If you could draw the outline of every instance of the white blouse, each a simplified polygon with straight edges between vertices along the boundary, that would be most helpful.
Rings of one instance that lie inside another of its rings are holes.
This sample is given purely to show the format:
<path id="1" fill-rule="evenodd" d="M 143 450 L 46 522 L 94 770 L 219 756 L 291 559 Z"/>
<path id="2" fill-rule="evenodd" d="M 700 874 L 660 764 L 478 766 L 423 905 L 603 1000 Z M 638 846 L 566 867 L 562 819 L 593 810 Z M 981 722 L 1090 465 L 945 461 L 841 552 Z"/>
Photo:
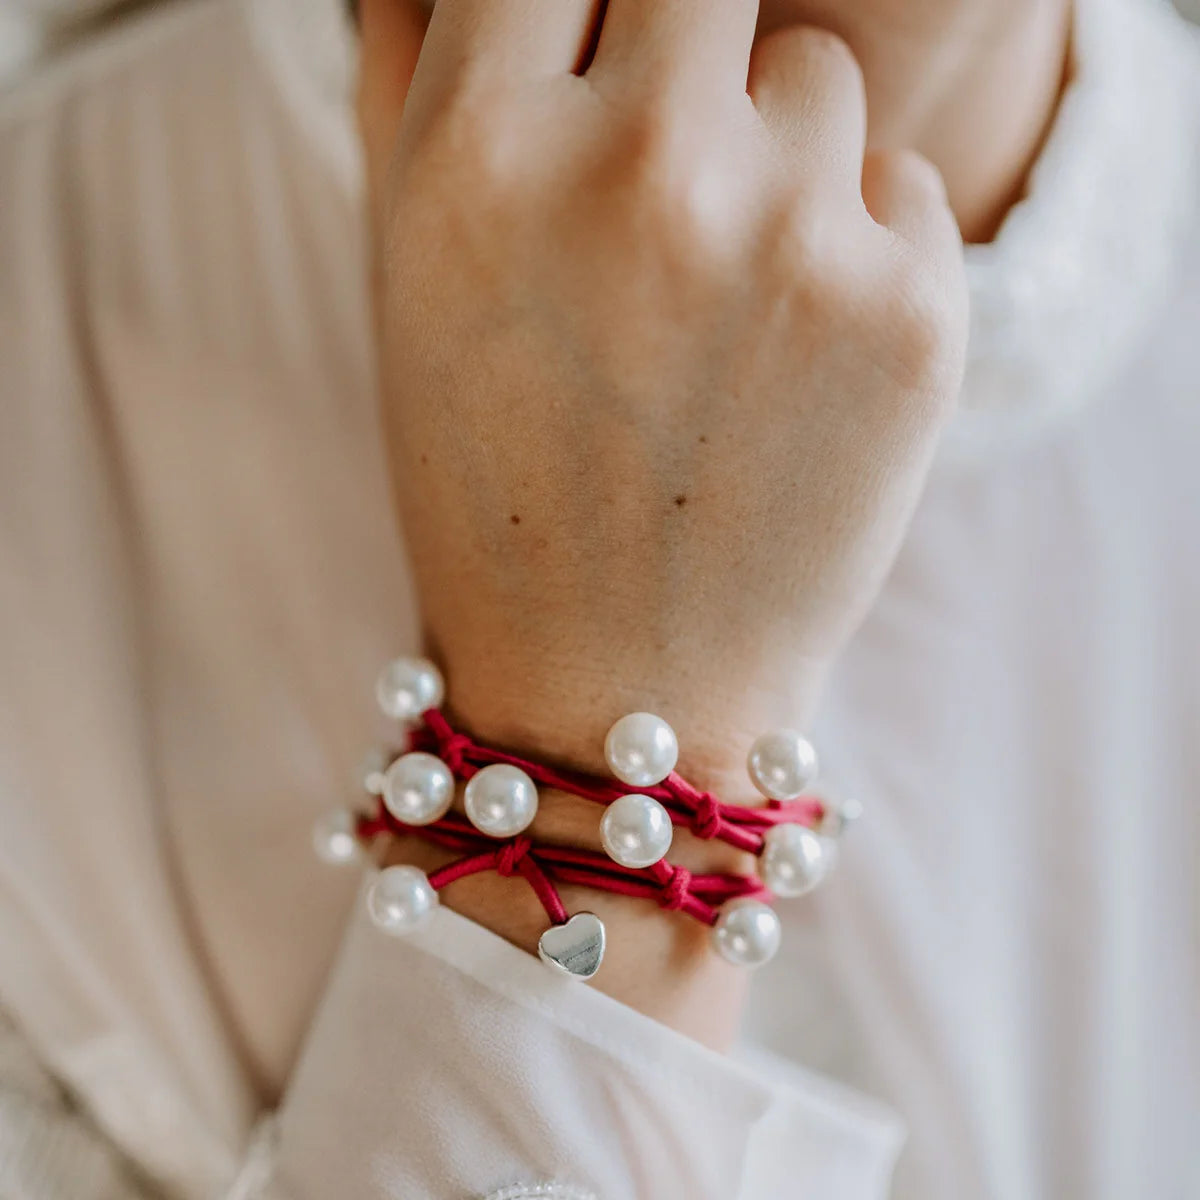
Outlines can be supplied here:
<path id="1" fill-rule="evenodd" d="M 0 1039 L 0 1194 L 35 1200 L 116 1195 L 116 1151 L 132 1162 L 127 1195 L 461 1200 L 492 1195 L 629 1200 L 1186 1200 L 1200 1194 L 1200 298 L 1200 52 L 1186 24 L 1150 0 L 1083 0 L 1076 18 L 1076 73 L 1030 187 L 993 245 L 970 250 L 974 327 L 965 400 L 886 592 L 834 675 L 816 736 L 834 778 L 867 805 L 822 893 L 783 905 L 785 950 L 757 976 L 741 1054 L 726 1059 L 567 979 L 449 911 L 412 941 L 387 940 L 364 920 L 357 878 L 319 865 L 309 851 L 311 819 L 354 796 L 356 764 L 382 731 L 371 705 L 376 667 L 418 640 L 410 588 L 376 435 L 357 159 L 347 98 L 354 56 L 337 0 L 182 0 L 124 24 L 0 98 L 0 1002 L 19 1034 Z"/>

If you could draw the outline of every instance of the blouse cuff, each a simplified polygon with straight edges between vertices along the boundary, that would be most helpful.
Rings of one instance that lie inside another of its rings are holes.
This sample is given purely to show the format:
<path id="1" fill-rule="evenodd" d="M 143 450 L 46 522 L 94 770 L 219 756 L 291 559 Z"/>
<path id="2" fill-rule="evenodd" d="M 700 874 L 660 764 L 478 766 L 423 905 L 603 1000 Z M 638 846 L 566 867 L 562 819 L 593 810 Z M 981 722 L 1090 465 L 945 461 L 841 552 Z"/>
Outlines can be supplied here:
<path id="1" fill-rule="evenodd" d="M 841 1200 L 881 1200 L 901 1135 L 896 1122 L 876 1105 L 785 1068 L 752 1068 L 700 1045 L 580 982 L 557 976 L 536 960 L 476 924 L 442 907 L 425 931 L 397 940 L 374 928 L 359 897 L 327 989 L 279 1115 L 272 1193 L 300 1200 L 328 1200 L 333 1197 L 453 1200 L 500 1195 L 636 1200 L 716 1200 L 834 1194 Z"/>

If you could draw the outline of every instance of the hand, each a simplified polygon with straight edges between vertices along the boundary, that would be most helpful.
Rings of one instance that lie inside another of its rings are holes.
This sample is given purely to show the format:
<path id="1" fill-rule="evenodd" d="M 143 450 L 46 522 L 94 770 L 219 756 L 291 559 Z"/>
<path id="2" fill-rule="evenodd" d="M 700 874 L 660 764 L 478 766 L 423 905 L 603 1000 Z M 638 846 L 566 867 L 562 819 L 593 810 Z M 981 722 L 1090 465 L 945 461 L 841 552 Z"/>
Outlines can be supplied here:
<path id="1" fill-rule="evenodd" d="M 959 237 L 935 169 L 910 152 L 866 153 L 863 83 L 850 51 L 829 33 L 785 28 L 754 44 L 756 0 L 610 0 L 587 70 L 595 0 L 439 0 L 405 100 L 417 28 L 400 4 L 368 0 L 363 10 L 365 59 L 361 108 L 377 241 L 382 384 L 396 492 L 432 646 L 446 668 L 453 709 L 478 734 L 595 766 L 607 725 L 635 707 L 660 712 L 680 733 L 684 768 L 705 783 L 737 777 L 750 739 L 772 725 L 805 721 L 826 672 L 872 603 L 900 544 L 959 383 L 966 322 Z"/>

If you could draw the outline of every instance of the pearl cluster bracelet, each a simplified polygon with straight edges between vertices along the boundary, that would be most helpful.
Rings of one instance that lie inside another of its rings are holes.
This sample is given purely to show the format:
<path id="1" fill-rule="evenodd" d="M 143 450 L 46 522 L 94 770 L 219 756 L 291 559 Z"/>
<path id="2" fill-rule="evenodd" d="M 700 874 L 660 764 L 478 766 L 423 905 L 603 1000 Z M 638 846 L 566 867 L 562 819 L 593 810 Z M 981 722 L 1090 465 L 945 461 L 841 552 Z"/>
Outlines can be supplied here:
<path id="1" fill-rule="evenodd" d="M 756 739 L 746 760 L 751 781 L 768 801 L 764 809 L 727 804 L 695 788 L 675 772 L 679 745 L 669 723 L 650 713 L 632 713 L 615 722 L 605 741 L 605 758 L 615 781 L 535 763 L 481 744 L 453 729 L 439 709 L 445 689 L 438 668 L 424 660 L 403 658 L 389 664 L 378 679 L 377 698 L 384 713 L 408 726 L 408 751 L 369 767 L 363 785 L 378 799 L 375 813 L 362 815 L 339 809 L 321 820 L 314 831 L 314 848 L 325 862 L 357 861 L 365 843 L 380 834 L 415 834 L 463 856 L 429 875 L 413 866 L 392 866 L 381 871 L 369 889 L 367 903 L 372 920 L 384 931 L 402 936 L 424 926 L 438 907 L 438 891 L 453 881 L 484 870 L 521 876 L 531 885 L 553 924 L 542 936 L 538 955 L 552 967 L 578 978 L 591 978 L 604 954 L 605 929 L 594 913 L 567 914 L 555 883 L 581 884 L 611 892 L 655 900 L 664 908 L 683 912 L 711 926 L 714 946 L 727 961 L 752 968 L 768 961 L 780 946 L 781 924 L 768 899 L 804 895 L 824 879 L 836 860 L 836 838 L 857 814 L 857 807 L 803 796 L 817 774 L 817 755 L 809 742 L 793 730 L 774 731 Z M 538 813 L 538 784 L 589 799 L 605 807 L 598 827 L 604 853 L 535 844 L 525 833 Z M 759 876 L 694 874 L 667 861 L 676 825 L 703 839 L 717 839 L 758 857 Z M 465 779 L 464 816 L 450 812 L 458 779 Z"/>

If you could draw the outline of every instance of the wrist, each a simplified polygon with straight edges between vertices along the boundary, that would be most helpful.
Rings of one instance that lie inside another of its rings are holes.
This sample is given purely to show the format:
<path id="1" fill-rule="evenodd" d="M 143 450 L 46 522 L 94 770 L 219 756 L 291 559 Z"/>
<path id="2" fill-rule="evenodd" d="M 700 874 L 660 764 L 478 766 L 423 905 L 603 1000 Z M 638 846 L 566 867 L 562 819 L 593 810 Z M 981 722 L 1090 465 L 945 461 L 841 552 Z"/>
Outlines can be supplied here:
<path id="1" fill-rule="evenodd" d="M 677 1007 L 695 1004 L 697 979 L 734 997 L 742 991 L 709 951 L 740 968 L 762 966 L 778 949 L 781 923 L 769 904 L 771 894 L 801 895 L 821 881 L 831 861 L 817 834 L 795 830 L 824 818 L 820 803 L 799 798 L 816 765 L 812 747 L 794 735 L 769 734 L 756 740 L 747 768 L 754 787 L 774 800 L 763 812 L 736 808 L 677 772 L 677 737 L 663 718 L 645 713 L 628 714 L 610 729 L 603 754 L 613 777 L 592 777 L 505 747 L 485 744 L 445 718 L 443 682 L 434 664 L 404 658 L 387 664 L 376 688 L 386 714 L 422 718 L 409 734 L 408 749 L 390 764 L 380 784 L 366 784 L 379 798 L 378 813 L 355 821 L 360 840 L 386 833 L 393 839 L 384 870 L 367 898 L 376 925 L 397 937 L 414 931 L 433 913 L 444 890 L 451 906 L 576 979 L 592 979 L 605 955 L 605 916 L 631 938 L 621 966 L 609 967 L 606 991 L 683 1029 L 690 1019 Z M 318 852 L 329 861 L 350 861 L 335 826 L 321 827 Z M 670 968 L 670 980 L 638 1002 L 651 961 Z M 703 1040 L 722 1045 L 732 1025 L 707 1021 L 693 1032 Z M 681 924 L 669 918 L 674 913 L 695 919 Z M 517 875 L 529 888 L 513 892 Z M 546 930 L 539 906 L 553 925 Z"/>
<path id="2" fill-rule="evenodd" d="M 615 721 L 629 712 L 654 712 L 673 728 L 679 741 L 679 771 L 699 787 L 712 791 L 729 803 L 760 804 L 762 799 L 747 781 L 746 756 L 754 739 L 766 729 L 788 727 L 804 730 L 810 725 L 828 669 L 823 663 L 789 661 L 790 669 L 773 678 L 763 671 L 753 679 L 727 673 L 723 682 L 688 664 L 677 662 L 669 672 L 659 663 L 622 671 L 568 664 L 548 670 L 544 659 L 536 666 L 504 654 L 459 664 L 448 654 L 452 688 L 447 707 L 456 724 L 484 742 L 590 773 L 605 774 L 604 737 Z M 564 822 L 575 820 L 575 803 L 562 805 Z"/>
<path id="3" fill-rule="evenodd" d="M 565 884 L 559 890 L 569 912 L 594 912 L 608 930 L 603 968 L 589 984 L 617 1000 L 717 1050 L 727 1050 L 735 1039 L 747 983 L 747 972 L 730 965 L 713 952 L 708 929 L 632 898 Z M 546 923 L 545 913 L 524 881 L 490 872 L 468 876 L 446 887 L 441 902 L 527 953 L 535 954 Z M 540 792 L 539 815 L 529 832 L 540 841 L 585 848 L 598 847 L 599 807 L 580 798 L 545 789 Z M 748 871 L 754 859 L 720 844 L 702 843 L 681 835 L 671 858 L 693 871 Z M 431 874 L 454 858 L 454 854 L 418 837 L 401 837 L 390 842 L 382 865 L 407 864 Z"/>

